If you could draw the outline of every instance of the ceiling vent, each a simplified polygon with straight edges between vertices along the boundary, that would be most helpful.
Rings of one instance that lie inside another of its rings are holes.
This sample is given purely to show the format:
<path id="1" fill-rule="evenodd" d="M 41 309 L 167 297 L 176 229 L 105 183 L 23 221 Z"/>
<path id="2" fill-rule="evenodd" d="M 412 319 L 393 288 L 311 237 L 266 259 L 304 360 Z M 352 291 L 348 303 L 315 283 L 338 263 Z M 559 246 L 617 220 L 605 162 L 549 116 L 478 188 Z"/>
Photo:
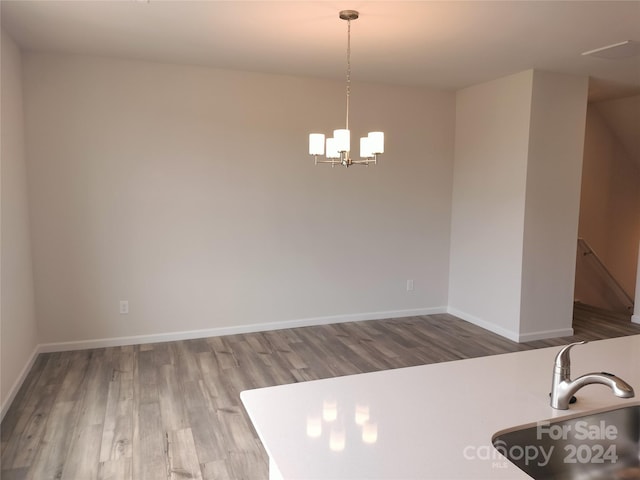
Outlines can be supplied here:
<path id="1" fill-rule="evenodd" d="M 640 55 L 640 42 L 632 40 L 627 40 L 625 41 L 602 47 L 582 53 L 583 56 L 591 56 L 608 59 L 615 59 L 628 58 Z"/>

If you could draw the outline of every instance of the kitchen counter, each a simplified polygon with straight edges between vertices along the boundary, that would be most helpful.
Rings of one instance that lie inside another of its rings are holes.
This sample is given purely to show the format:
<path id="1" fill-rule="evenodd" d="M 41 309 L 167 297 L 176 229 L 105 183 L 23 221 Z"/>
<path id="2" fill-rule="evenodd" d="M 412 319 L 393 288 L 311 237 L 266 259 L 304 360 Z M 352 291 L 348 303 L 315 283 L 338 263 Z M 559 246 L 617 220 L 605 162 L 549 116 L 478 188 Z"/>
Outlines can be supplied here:
<path id="1" fill-rule="evenodd" d="M 631 399 L 616 398 L 608 387 L 592 384 L 577 392 L 578 402 L 565 411 L 555 410 L 549 406 L 549 395 L 554 357 L 561 347 L 556 347 L 348 376 L 245 391 L 241 393 L 243 403 L 269 456 L 271 480 L 342 479 L 527 479 L 527 475 L 498 454 L 491 444 L 492 436 L 498 431 L 543 420 L 640 403 L 640 335 L 597 341 L 574 347 L 571 352 L 572 378 L 594 371 L 608 371 L 624 379 L 636 389 L 636 397 Z"/>

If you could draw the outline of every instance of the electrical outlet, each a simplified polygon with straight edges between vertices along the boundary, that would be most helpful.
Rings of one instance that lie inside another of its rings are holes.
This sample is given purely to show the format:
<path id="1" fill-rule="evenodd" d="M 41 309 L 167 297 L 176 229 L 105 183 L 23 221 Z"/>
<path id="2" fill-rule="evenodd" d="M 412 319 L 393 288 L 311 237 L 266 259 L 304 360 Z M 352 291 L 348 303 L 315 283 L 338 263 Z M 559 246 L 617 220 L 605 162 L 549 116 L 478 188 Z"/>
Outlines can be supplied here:
<path id="1" fill-rule="evenodd" d="M 406 282 L 406 290 L 409 291 L 413 291 L 414 289 L 414 282 L 412 279 L 408 279 Z"/>
<path id="2" fill-rule="evenodd" d="M 119 313 L 122 314 L 128 314 L 129 312 L 129 305 L 128 300 L 121 300 L 119 305 L 120 305 Z"/>

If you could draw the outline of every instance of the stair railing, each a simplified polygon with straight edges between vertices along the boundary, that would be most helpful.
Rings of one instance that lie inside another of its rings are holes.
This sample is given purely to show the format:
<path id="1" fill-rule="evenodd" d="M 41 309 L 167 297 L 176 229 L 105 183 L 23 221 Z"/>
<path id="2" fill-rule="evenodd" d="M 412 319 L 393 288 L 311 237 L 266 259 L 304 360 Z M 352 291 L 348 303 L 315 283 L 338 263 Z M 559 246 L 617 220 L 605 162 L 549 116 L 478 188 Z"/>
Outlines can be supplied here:
<path id="1" fill-rule="evenodd" d="M 624 289 L 612 274 L 601 259 L 583 238 L 578 238 L 578 256 L 586 262 L 588 263 L 592 270 L 598 276 L 598 280 L 607 288 L 606 298 L 612 303 L 612 307 L 621 311 L 633 312 L 634 306 L 634 300 Z"/>

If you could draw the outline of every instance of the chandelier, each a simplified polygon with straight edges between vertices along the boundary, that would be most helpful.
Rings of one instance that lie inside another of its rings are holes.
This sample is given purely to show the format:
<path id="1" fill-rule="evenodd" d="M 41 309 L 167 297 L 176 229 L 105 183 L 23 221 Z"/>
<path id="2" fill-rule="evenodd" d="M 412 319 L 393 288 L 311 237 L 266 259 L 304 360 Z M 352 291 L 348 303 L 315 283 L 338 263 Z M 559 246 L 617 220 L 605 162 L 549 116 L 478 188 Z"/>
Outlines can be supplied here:
<path id="1" fill-rule="evenodd" d="M 359 18 L 359 12 L 354 10 L 344 10 L 339 12 L 339 18 L 347 21 L 347 58 L 346 81 L 346 125 L 344 129 L 333 130 L 333 137 L 325 139 L 325 135 L 321 133 L 310 133 L 309 138 L 309 154 L 314 157 L 315 164 L 322 163 L 329 163 L 333 166 L 340 165 L 347 167 L 354 165 L 362 165 L 377 164 L 378 155 L 384 153 L 384 132 L 369 132 L 367 137 L 360 138 L 360 159 L 352 159 L 350 155 L 351 146 L 349 124 L 349 107 L 351 88 L 351 21 Z M 325 160 L 319 157 L 325 154 Z"/>

